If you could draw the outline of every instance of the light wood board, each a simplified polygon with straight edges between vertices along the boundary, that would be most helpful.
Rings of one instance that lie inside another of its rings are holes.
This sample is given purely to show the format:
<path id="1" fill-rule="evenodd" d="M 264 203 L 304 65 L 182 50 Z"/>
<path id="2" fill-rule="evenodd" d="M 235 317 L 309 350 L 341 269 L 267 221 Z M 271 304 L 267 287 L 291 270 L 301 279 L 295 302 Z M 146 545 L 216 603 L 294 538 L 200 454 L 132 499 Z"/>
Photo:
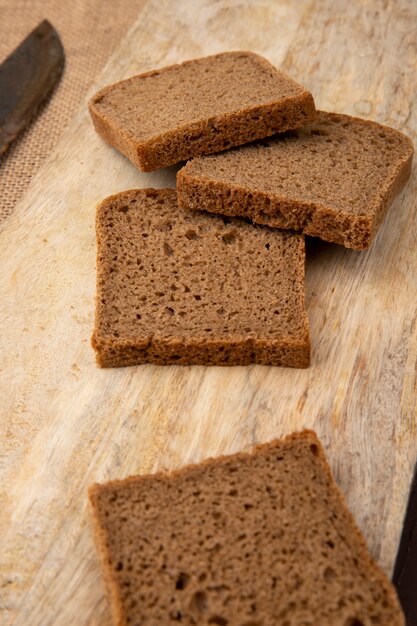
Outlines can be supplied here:
<path id="1" fill-rule="evenodd" d="M 0 237 L 1 262 L 0 291 L 2 441 L 0 471 L 0 624 L 18 626 L 108 625 L 110 621 L 88 519 L 87 488 L 92 482 L 181 465 L 213 455 L 233 452 L 305 427 L 314 428 L 323 441 L 335 475 L 376 559 L 388 574 L 393 566 L 417 447 L 416 374 L 417 179 L 415 174 L 393 205 L 371 250 L 361 253 L 312 240 L 307 261 L 307 306 L 311 325 L 312 365 L 307 371 L 256 366 L 225 368 L 144 366 L 115 370 L 97 370 L 90 345 L 95 287 L 95 204 L 105 196 L 127 188 L 174 186 L 175 168 L 150 174 L 141 173 L 95 135 L 83 102 L 81 109 L 13 215 L 4 223 Z M 150 0 L 93 90 L 105 84 L 151 68 L 228 49 L 249 49 L 262 54 L 313 91 L 319 108 L 361 115 L 391 125 L 416 138 L 417 4 L 411 0 L 332 2 L 221 0 Z"/>

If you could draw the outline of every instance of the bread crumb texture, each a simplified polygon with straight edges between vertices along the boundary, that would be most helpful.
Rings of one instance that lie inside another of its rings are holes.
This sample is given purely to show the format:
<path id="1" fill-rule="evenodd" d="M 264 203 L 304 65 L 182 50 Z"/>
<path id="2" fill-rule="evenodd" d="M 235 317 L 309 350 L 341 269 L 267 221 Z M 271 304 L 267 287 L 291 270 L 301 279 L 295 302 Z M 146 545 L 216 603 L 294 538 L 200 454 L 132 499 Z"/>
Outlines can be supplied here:
<path id="1" fill-rule="evenodd" d="M 404 621 L 394 589 L 374 563 L 331 475 L 320 444 L 314 433 L 306 431 L 256 448 L 252 454 L 240 454 L 211 460 L 171 473 L 131 478 L 93 487 L 90 492 L 97 541 L 117 626 L 193 625 L 242 626 L 404 626 Z"/>
<path id="2" fill-rule="evenodd" d="M 395 195 L 403 186 L 410 175 L 413 152 L 413 145 L 410 139 L 396 130 L 368 121 L 340 114 L 319 112 L 317 120 L 303 128 L 220 154 L 193 159 L 178 173 L 177 181 L 180 206 L 192 209 L 203 209 L 228 215 L 242 215 L 256 222 L 276 227 L 293 229 L 356 249 L 363 249 L 370 245 Z"/>
<path id="3" fill-rule="evenodd" d="M 234 364 L 261 363 L 305 367 L 309 361 L 309 340 L 308 321 L 304 306 L 304 241 L 302 235 L 253 225 L 237 218 L 223 218 L 200 212 L 196 213 L 178 209 L 176 192 L 171 189 L 162 190 L 147 189 L 128 191 L 106 199 L 97 209 L 97 236 L 98 240 L 96 322 L 93 343 L 98 355 L 98 363 L 103 366 L 127 365 L 146 362 L 188 364 L 194 363 Z"/>
<path id="4" fill-rule="evenodd" d="M 185 160 L 195 155 L 215 152 L 284 130 L 301 126 L 315 116 L 314 100 L 311 94 L 260 56 L 250 52 L 227 52 L 204 58 L 190 61 L 133 77 L 103 89 L 90 102 L 90 110 L 96 129 L 103 138 L 127 156 L 141 169 L 149 171 Z"/>

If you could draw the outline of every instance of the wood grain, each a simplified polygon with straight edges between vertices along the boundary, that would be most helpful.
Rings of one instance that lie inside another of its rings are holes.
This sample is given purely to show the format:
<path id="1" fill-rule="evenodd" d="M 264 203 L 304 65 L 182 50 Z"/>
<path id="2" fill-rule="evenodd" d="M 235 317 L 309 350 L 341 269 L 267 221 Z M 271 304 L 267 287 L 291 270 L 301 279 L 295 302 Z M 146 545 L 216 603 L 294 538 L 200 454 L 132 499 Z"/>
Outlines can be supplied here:
<path id="1" fill-rule="evenodd" d="M 15 626 L 109 625 L 110 621 L 89 526 L 86 492 L 92 482 L 181 465 L 213 455 L 232 452 L 304 427 L 314 428 L 325 445 L 333 471 L 376 559 L 389 574 L 393 565 L 417 446 L 416 364 L 417 360 L 416 287 L 417 184 L 415 175 L 396 200 L 371 250 L 360 253 L 310 239 L 307 264 L 307 306 L 311 325 L 312 365 L 307 371 L 256 366 L 225 368 L 143 366 L 110 371 L 96 369 L 90 343 L 95 286 L 94 205 L 106 195 L 128 188 L 174 186 L 175 168 L 144 175 L 95 135 L 84 104 L 14 214 L 4 223 L 0 238 L 2 261 L 0 287 L 2 452 L 0 466 L 1 497 L 0 623 Z M 136 23 L 104 71 L 96 88 L 134 73 L 185 59 L 229 49 L 250 49 L 262 54 L 313 91 L 318 107 L 360 115 L 395 126 L 416 139 L 417 6 L 413 0 L 351 1 L 341 13 L 332 0 L 311 2 L 228 0 L 149 0 Z"/>

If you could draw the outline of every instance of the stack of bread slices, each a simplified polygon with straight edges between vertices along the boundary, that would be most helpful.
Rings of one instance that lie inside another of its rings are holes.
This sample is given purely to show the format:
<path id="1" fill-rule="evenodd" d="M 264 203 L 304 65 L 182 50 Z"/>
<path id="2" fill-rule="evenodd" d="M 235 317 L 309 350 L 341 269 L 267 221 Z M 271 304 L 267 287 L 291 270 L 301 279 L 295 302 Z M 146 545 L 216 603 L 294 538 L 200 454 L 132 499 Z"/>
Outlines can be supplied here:
<path id="1" fill-rule="evenodd" d="M 310 361 L 309 325 L 304 303 L 304 233 L 360 251 L 370 246 L 393 198 L 409 177 L 413 153 L 411 140 L 398 131 L 373 122 L 336 113 L 316 111 L 312 94 L 258 55 L 250 52 L 228 52 L 143 74 L 104 88 L 90 102 L 91 117 L 99 134 L 145 172 L 188 161 L 177 173 L 177 191 L 146 189 L 125 191 L 104 200 L 97 209 L 98 268 L 96 318 L 93 342 L 99 366 L 112 367 L 143 363 L 240 365 L 254 363 L 307 368 Z"/>

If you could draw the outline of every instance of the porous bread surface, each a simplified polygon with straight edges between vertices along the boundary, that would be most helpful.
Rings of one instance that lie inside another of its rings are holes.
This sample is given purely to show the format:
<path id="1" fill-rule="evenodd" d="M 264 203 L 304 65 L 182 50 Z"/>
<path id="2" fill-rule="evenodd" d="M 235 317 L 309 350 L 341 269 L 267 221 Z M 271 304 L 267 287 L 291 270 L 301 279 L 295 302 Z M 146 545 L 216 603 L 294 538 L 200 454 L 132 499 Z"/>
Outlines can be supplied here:
<path id="1" fill-rule="evenodd" d="M 97 210 L 96 226 L 98 243 L 96 317 L 93 341 L 99 365 L 106 366 L 130 365 L 143 362 L 189 364 L 246 364 L 251 362 L 306 367 L 309 361 L 308 321 L 304 307 L 304 241 L 302 235 L 255 226 L 237 218 L 223 218 L 199 212 L 179 210 L 175 190 L 142 189 L 124 192 L 103 201 Z"/>
<path id="2" fill-rule="evenodd" d="M 281 440 L 259 446 L 250 454 L 243 453 L 211 460 L 172 473 L 130 478 L 92 487 L 90 491 L 96 537 L 116 624 L 120 626 L 172 625 L 265 626 L 404 626 L 404 621 L 394 589 L 370 557 L 364 541 L 332 478 L 319 441 L 312 431 L 304 431 Z"/>
<path id="3" fill-rule="evenodd" d="M 101 90 L 90 102 L 90 111 L 97 131 L 112 145 L 121 151 L 143 170 L 148 171 L 172 164 L 199 154 L 215 152 L 284 130 L 300 126 L 315 116 L 314 102 L 311 94 L 260 56 L 249 52 L 227 52 L 138 75 Z"/>
<path id="4" fill-rule="evenodd" d="M 281 228 L 290 228 L 353 248 L 363 249 L 369 246 L 393 198 L 409 177 L 413 154 L 413 146 L 410 139 L 396 130 L 368 121 L 340 114 L 319 112 L 316 121 L 303 128 L 220 154 L 192 159 L 177 175 L 179 205 L 189 208 L 249 217 L 255 222 Z"/>

